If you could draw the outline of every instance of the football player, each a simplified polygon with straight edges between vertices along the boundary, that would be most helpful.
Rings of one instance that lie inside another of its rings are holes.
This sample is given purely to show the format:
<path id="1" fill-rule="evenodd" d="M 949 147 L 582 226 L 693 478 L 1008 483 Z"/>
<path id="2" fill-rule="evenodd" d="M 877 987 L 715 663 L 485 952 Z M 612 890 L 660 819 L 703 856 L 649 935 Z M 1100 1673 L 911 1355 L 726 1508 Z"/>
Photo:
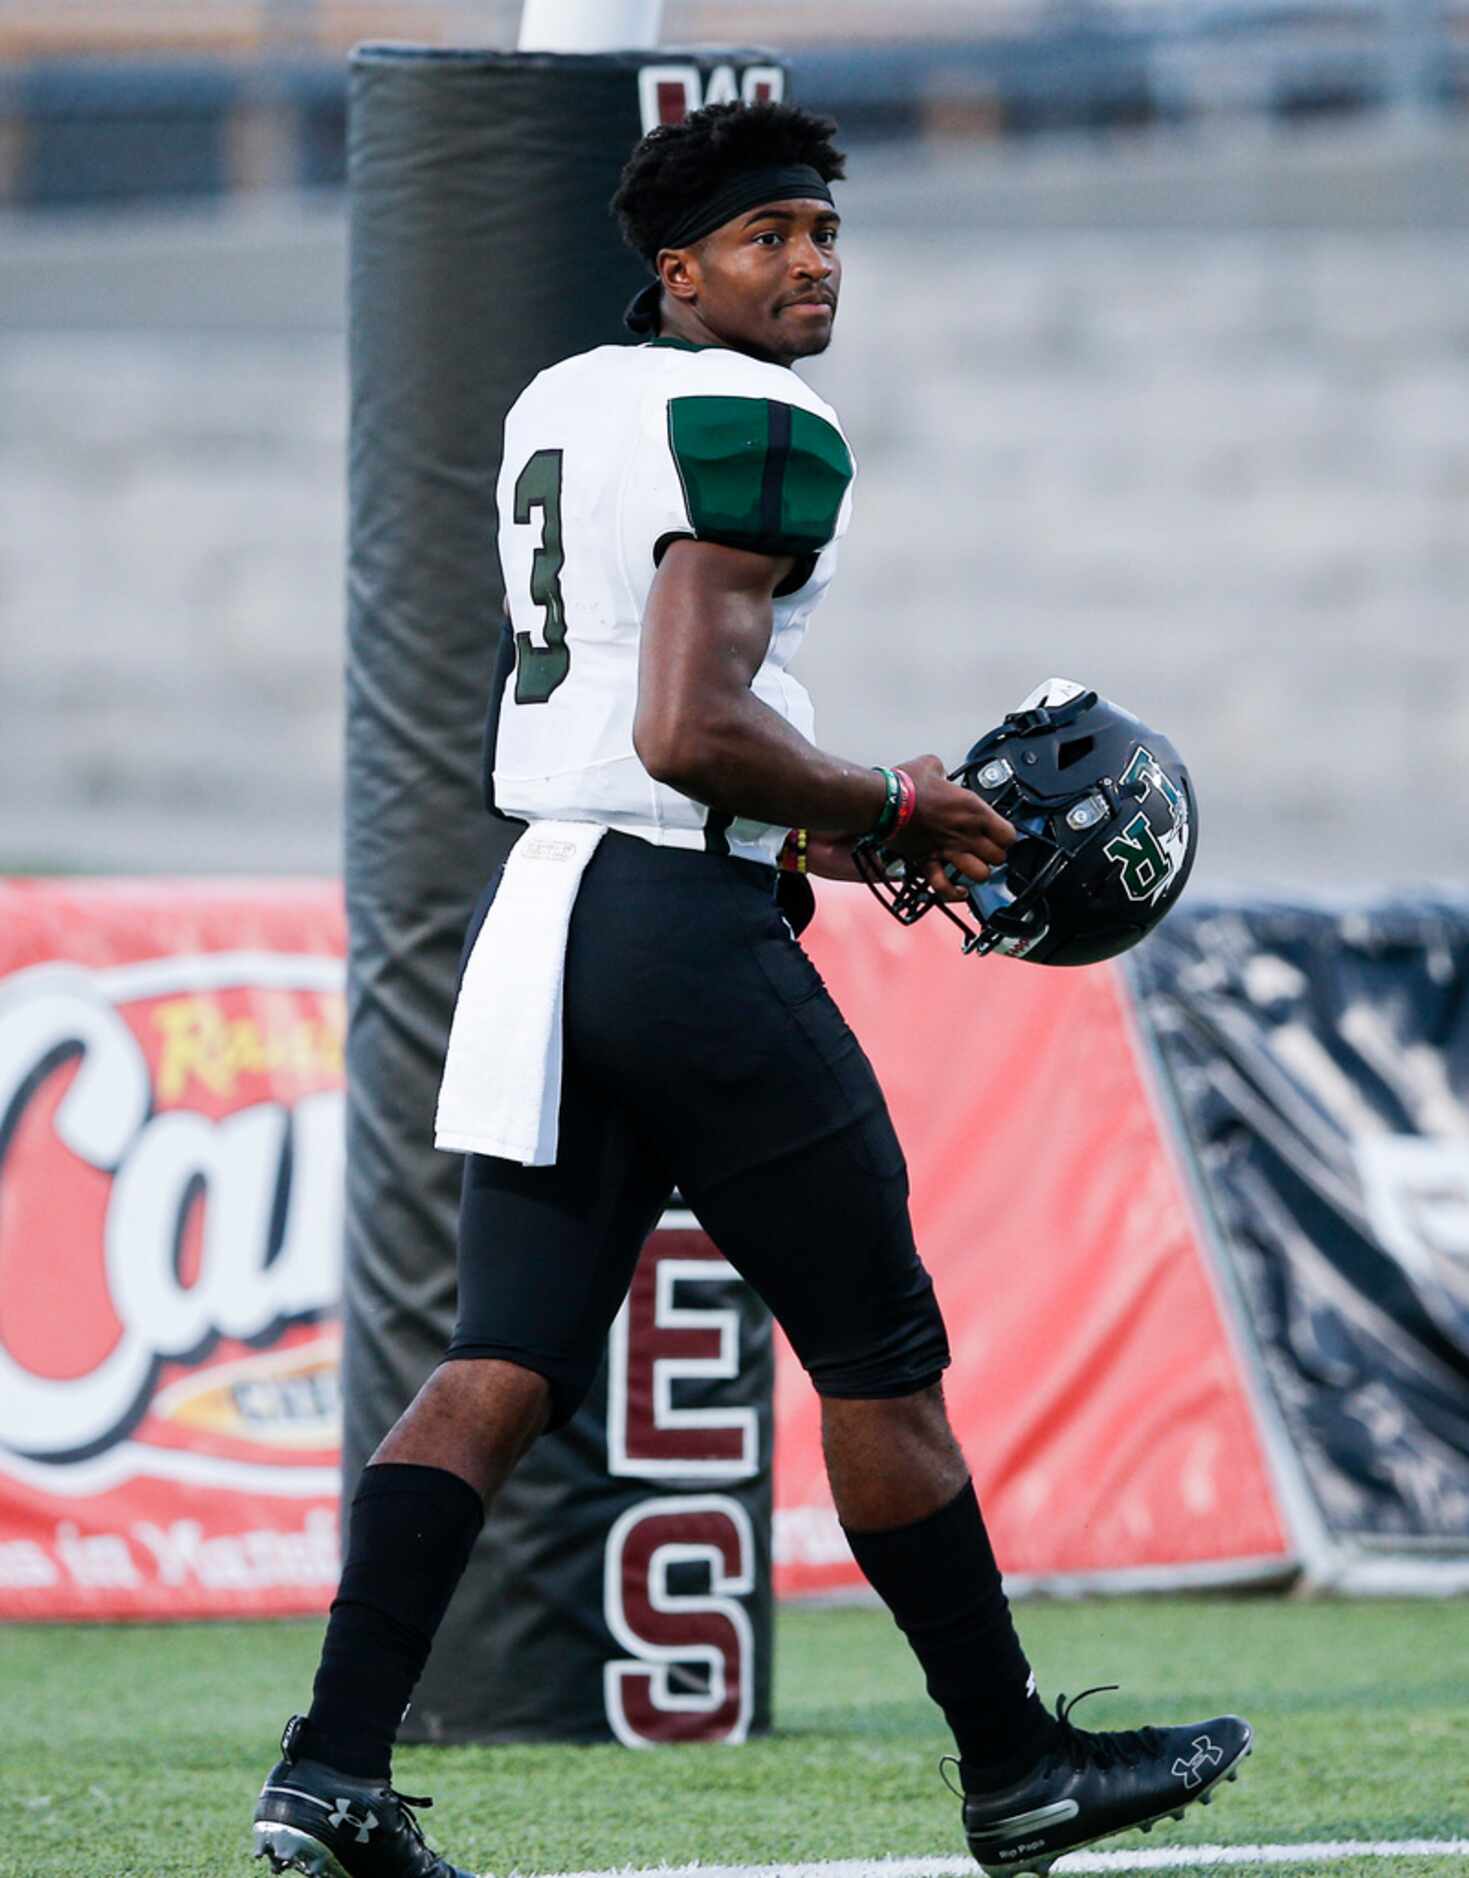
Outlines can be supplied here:
<path id="1" fill-rule="evenodd" d="M 308 1716 L 293 1718 L 257 1809 L 255 1849 L 276 1869 L 359 1878 L 464 1878 L 425 1845 L 409 1801 L 389 1784 L 393 1736 L 495 1492 L 540 1433 L 563 1426 L 587 1394 L 641 1248 L 676 1185 L 722 1252 L 767 1301 L 819 1392 L 830 1489 L 854 1556 L 910 1643 L 956 1743 L 969 1845 L 988 1870 L 1043 1870 L 1060 1851 L 1179 1810 L 1233 1773 L 1251 1738 L 1239 1719 L 1093 1734 L 1043 1704 L 1014 1626 L 965 1459 L 949 1426 L 939 1379 L 950 1358 L 942 1316 L 910 1230 L 905 1163 L 871 1067 L 795 937 L 803 871 L 854 879 L 853 845 L 871 835 L 952 901 L 1001 866 L 1016 831 L 974 791 L 949 782 L 936 755 L 873 770 L 818 747 L 808 697 L 788 668 L 829 585 L 850 514 L 854 456 L 836 414 L 791 368 L 829 345 L 840 299 L 840 217 L 831 186 L 845 174 L 830 122 L 785 105 L 714 106 L 645 136 L 628 161 L 613 207 L 652 276 L 627 313 L 641 344 L 602 347 L 543 371 L 508 414 L 499 496 L 500 548 L 517 657 L 499 702 L 493 785 L 498 807 L 531 823 L 594 825 L 564 940 L 564 1046 L 553 1158 L 468 1155 L 460 1225 L 459 1318 L 450 1350 L 363 1473 Z M 472 939 L 502 883 L 482 898 Z"/>

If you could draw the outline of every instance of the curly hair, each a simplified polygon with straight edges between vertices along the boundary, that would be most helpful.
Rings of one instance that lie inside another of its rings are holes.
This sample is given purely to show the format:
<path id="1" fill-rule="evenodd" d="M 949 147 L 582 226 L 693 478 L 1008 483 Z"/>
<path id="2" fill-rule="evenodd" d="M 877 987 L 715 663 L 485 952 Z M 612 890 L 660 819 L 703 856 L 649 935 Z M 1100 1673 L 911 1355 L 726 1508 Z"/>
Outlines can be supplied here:
<path id="1" fill-rule="evenodd" d="M 762 102 L 753 104 L 716 104 L 698 110 L 676 125 L 657 125 L 642 138 L 631 153 L 610 206 L 627 244 L 652 264 L 662 243 L 661 236 L 693 202 L 713 193 L 746 170 L 809 164 L 827 182 L 844 178 L 846 157 L 830 142 L 837 129 L 834 121 L 783 103 Z"/>

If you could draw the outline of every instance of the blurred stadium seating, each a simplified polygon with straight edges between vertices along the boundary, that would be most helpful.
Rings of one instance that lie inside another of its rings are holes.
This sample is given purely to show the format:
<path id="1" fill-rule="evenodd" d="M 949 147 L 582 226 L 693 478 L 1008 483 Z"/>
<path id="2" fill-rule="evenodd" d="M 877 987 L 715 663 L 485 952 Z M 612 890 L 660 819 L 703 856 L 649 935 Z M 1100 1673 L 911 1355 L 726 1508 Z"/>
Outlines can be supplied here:
<path id="1" fill-rule="evenodd" d="M 1385 109 L 1459 110 L 1469 92 L 1469 0 L 941 0 L 786 0 L 786 4 L 717 5 L 708 0 L 668 0 L 664 42 L 776 43 L 799 56 L 805 89 L 838 111 L 849 134 L 986 137 L 1183 122 L 1230 113 L 1294 118 Z M 344 164 L 344 52 L 355 42 L 380 38 L 463 45 L 513 43 L 519 0 L 119 0 L 0 0 L 0 203 L 49 208 L 341 182 Z"/>
<path id="2" fill-rule="evenodd" d="M 1093 681 L 1168 726 L 1188 750 L 1206 795 L 1203 877 L 1295 887 L 1455 878 L 1469 870 L 1461 797 L 1469 680 L 1461 648 L 1469 569 L 1461 516 L 1469 477 L 1469 391 L 1464 372 L 1469 135 L 1448 55 L 1469 16 L 1432 15 L 1435 52 L 1406 87 L 1382 7 L 1242 11 L 1172 0 L 1089 11 L 929 0 L 793 0 L 784 7 L 667 0 L 665 41 L 749 37 L 795 46 L 801 95 L 837 112 L 855 151 L 840 343 L 812 374 L 859 440 L 860 508 L 840 592 L 841 631 L 816 635 L 805 659 L 827 743 L 874 759 L 896 747 L 961 751 L 987 714 L 1056 669 Z M 0 468 L 9 525 L 0 544 L 0 659 L 7 677 L 0 761 L 0 868 L 335 869 L 341 796 L 340 663 L 344 375 L 343 48 L 365 34 L 510 44 L 516 4 L 74 0 L 0 0 Z M 1132 136 L 1061 103 L 1111 68 L 1055 50 L 1067 38 L 1149 47 L 1152 92 L 1180 122 Z M 1277 105 L 1369 47 L 1374 101 L 1298 133 Z M 1052 73 L 1059 136 L 1020 135 L 1019 79 L 998 105 L 981 62 L 1024 44 L 1005 72 Z M 920 622 L 899 672 L 890 667 L 894 620 Z"/>

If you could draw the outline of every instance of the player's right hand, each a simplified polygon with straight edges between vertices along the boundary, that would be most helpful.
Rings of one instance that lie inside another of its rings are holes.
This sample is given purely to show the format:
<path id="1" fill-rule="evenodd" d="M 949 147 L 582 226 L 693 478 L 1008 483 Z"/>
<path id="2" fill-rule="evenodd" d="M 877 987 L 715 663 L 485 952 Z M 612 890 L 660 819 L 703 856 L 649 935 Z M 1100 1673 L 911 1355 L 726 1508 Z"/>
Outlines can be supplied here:
<path id="1" fill-rule="evenodd" d="M 930 887 L 944 900 L 959 901 L 965 897 L 965 886 L 944 871 L 947 866 L 972 882 L 988 879 L 991 869 L 1004 863 L 1006 851 L 1016 839 L 1015 827 L 972 791 L 949 781 L 941 758 L 929 753 L 901 764 L 915 784 L 916 802 L 913 816 L 901 834 L 883 844 L 890 852 L 922 865 Z"/>

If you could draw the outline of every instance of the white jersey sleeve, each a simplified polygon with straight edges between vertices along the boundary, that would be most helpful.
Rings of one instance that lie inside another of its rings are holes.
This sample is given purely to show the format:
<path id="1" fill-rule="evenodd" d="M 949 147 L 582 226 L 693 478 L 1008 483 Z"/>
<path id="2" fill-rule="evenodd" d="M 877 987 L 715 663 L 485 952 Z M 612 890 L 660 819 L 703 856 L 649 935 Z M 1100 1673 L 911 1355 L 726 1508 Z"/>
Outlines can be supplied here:
<path id="1" fill-rule="evenodd" d="M 834 413 L 792 372 L 725 350 L 660 341 L 638 348 L 605 347 L 542 373 L 509 414 L 499 492 L 501 560 L 517 650 L 516 668 L 502 697 L 494 773 L 496 803 L 512 815 L 598 820 L 651 841 L 772 859 L 786 831 L 721 817 L 646 774 L 632 746 L 642 616 L 658 563 L 672 540 L 692 538 L 796 559 L 795 571 L 774 603 L 771 646 L 751 689 L 808 737 L 812 727 L 809 699 L 787 669 L 834 568 L 836 547 L 849 519 L 853 462 Z"/>

